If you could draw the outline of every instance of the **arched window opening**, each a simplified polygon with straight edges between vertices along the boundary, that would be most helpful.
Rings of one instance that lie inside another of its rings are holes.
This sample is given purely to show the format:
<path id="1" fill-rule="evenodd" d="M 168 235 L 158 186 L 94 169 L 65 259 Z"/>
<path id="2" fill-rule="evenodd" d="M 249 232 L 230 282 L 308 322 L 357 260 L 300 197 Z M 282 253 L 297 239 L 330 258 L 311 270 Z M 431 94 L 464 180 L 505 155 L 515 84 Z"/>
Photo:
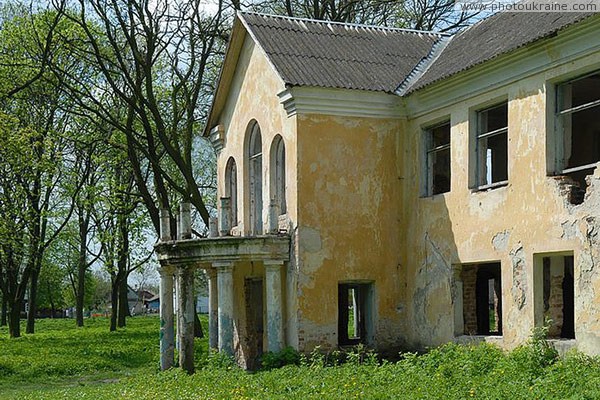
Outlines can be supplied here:
<path id="1" fill-rule="evenodd" d="M 277 135 L 274 140 L 271 147 L 271 197 L 279 207 L 280 213 L 282 215 L 287 213 L 286 188 L 285 152 L 285 145 L 281 136 Z"/>
<path id="2" fill-rule="evenodd" d="M 225 177 L 225 196 L 230 198 L 230 202 L 231 206 L 230 216 L 231 226 L 236 227 L 238 224 L 238 217 L 237 186 L 237 169 L 235 160 L 232 156 L 228 161 L 226 166 Z"/>
<path id="3" fill-rule="evenodd" d="M 255 235 L 262 235 L 262 211 L 263 207 L 262 200 L 262 142 L 260 128 L 255 122 L 251 129 L 248 149 L 249 169 L 250 206 L 250 221 L 251 233 Z"/>

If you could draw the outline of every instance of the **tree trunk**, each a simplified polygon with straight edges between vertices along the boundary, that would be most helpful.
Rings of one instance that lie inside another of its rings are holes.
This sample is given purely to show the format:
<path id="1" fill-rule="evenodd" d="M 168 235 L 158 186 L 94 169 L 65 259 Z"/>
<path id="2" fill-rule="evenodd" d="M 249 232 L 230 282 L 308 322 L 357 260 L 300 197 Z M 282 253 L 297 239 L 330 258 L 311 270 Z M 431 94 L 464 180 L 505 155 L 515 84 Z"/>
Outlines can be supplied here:
<path id="1" fill-rule="evenodd" d="M 84 326 L 84 318 L 83 313 L 85 294 L 85 272 L 86 268 L 81 268 L 81 263 L 78 267 L 78 279 L 77 283 L 76 304 L 76 326 L 80 327 Z"/>
<path id="2" fill-rule="evenodd" d="M 29 308 L 27 316 L 27 320 L 26 331 L 27 334 L 33 334 L 35 330 L 35 319 L 37 312 L 37 297 L 39 276 L 40 270 L 34 266 L 32 270 L 30 286 L 30 290 L 28 300 Z"/>
<path id="3" fill-rule="evenodd" d="M 118 226 L 119 244 L 117 258 L 117 273 L 119 285 L 119 302 L 118 327 L 126 327 L 126 317 L 130 315 L 129 305 L 127 297 L 128 293 L 128 287 L 127 283 L 128 273 L 129 252 L 130 248 L 129 237 L 129 229 L 128 218 L 126 214 L 120 212 L 117 222 Z M 123 204 L 127 204 L 125 197 L 123 200 Z"/>
<path id="4" fill-rule="evenodd" d="M 198 338 L 202 338 L 205 336 L 204 335 L 201 323 L 198 316 L 197 309 L 197 303 L 195 300 L 194 305 L 194 337 Z"/>
<path id="5" fill-rule="evenodd" d="M 118 317 L 117 326 L 120 328 L 126 326 L 126 317 L 131 315 L 129 309 L 128 298 L 128 287 L 126 279 L 122 279 L 119 283 L 119 292 Z"/>
<path id="6" fill-rule="evenodd" d="M 85 274 L 88 268 L 87 259 L 87 247 L 88 233 L 90 217 L 89 213 L 85 214 L 87 211 L 82 205 L 78 205 L 78 216 L 79 238 L 78 272 L 77 270 L 78 275 L 76 299 L 76 326 L 81 327 L 84 325 L 83 312 L 85 297 Z"/>
<path id="7" fill-rule="evenodd" d="M 9 325 L 9 336 L 12 338 L 17 338 L 21 336 L 20 329 L 20 322 L 21 302 L 17 300 L 16 304 L 11 304 L 8 323 Z"/>
<path id="8" fill-rule="evenodd" d="M 112 332 L 117 330 L 117 318 L 119 306 L 119 280 L 118 275 L 113 274 L 113 278 L 111 284 L 111 303 L 112 305 L 111 310 L 110 327 L 110 331 Z"/>
<path id="9" fill-rule="evenodd" d="M 0 326 L 6 326 L 7 324 L 7 306 L 8 302 L 6 298 L 6 295 L 3 295 L 2 298 L 1 310 L 0 315 Z"/>

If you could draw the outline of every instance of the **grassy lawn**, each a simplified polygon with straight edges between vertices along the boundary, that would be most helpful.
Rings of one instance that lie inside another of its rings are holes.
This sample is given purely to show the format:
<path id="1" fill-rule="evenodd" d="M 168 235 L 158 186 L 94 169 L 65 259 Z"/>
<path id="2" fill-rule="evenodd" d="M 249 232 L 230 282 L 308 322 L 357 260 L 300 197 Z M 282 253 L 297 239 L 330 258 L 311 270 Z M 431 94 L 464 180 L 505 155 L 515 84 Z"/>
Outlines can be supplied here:
<path id="1" fill-rule="evenodd" d="M 15 340 L 10 340 L 5 329 L 0 329 L 0 399 L 316 399 L 600 399 L 600 360 L 575 353 L 560 361 L 540 341 L 507 354 L 491 345 L 467 346 L 447 345 L 423 355 L 407 355 L 397 363 L 379 362 L 373 357 L 362 357 L 357 352 L 346 356 L 346 363 L 334 366 L 336 358 L 315 355 L 301 358 L 300 364 L 250 374 L 235 368 L 224 358 L 206 356 L 206 338 L 197 342 L 198 372 L 191 377 L 177 370 L 162 373 L 158 372 L 158 319 L 154 317 L 136 317 L 128 320 L 128 328 L 115 333 L 109 333 L 107 319 L 86 320 L 86 327 L 76 329 L 73 320 L 44 320 L 37 324 L 38 333 Z"/>

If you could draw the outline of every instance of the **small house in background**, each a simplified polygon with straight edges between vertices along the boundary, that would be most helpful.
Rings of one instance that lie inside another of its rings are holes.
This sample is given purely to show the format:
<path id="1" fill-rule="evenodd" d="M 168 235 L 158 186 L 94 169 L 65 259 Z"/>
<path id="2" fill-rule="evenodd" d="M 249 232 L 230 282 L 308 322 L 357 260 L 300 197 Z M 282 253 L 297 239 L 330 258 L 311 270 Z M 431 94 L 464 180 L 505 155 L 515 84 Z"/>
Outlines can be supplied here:
<path id="1" fill-rule="evenodd" d="M 146 290 L 136 290 L 129 286 L 128 287 L 128 292 L 127 296 L 128 304 L 128 308 L 131 314 L 134 315 L 143 314 L 147 312 L 148 310 L 147 306 L 151 299 L 157 298 L 155 306 L 158 311 L 159 305 L 158 295 L 150 291 Z M 112 303 L 108 301 L 107 305 L 108 309 L 112 309 Z"/>
<path id="2" fill-rule="evenodd" d="M 147 312 L 152 313 L 157 313 L 159 312 L 160 304 L 160 297 L 159 295 L 155 295 L 145 301 L 145 304 Z"/>

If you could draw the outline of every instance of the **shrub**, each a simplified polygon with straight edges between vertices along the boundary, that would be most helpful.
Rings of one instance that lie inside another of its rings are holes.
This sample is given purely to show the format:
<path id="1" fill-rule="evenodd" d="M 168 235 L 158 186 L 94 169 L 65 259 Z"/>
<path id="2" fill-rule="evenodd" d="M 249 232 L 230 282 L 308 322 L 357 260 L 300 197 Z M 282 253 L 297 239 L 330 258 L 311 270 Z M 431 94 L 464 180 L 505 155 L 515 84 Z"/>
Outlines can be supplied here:
<path id="1" fill-rule="evenodd" d="M 300 355 L 297 350 L 290 346 L 289 346 L 278 352 L 268 352 L 263 354 L 261 361 L 262 369 L 269 370 L 274 368 L 278 368 L 282 367 L 286 365 L 300 365 Z"/>

